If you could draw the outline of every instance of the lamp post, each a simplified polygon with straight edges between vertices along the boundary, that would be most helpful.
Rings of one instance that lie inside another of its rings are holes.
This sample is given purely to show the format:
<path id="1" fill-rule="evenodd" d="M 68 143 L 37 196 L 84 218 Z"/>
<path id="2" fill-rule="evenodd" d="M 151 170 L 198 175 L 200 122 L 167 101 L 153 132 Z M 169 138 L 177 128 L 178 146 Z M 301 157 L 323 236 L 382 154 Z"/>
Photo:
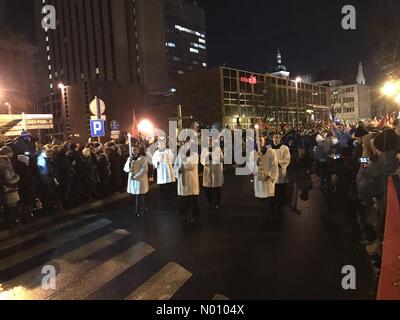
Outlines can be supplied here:
<path id="1" fill-rule="evenodd" d="M 299 91 L 298 84 L 302 82 L 302 78 L 301 77 L 297 77 L 295 80 L 296 86 L 296 129 L 299 130 Z"/>

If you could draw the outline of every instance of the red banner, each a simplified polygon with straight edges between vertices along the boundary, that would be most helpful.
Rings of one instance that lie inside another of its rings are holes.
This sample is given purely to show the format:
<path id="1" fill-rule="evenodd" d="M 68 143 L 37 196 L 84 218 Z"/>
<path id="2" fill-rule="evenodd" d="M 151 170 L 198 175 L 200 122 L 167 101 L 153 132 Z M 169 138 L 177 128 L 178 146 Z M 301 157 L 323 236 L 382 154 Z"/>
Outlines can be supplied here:
<path id="1" fill-rule="evenodd" d="M 393 178 L 390 177 L 388 186 L 386 222 L 383 249 L 382 265 L 377 298 L 379 300 L 400 300 L 400 210 L 399 199 L 395 187 Z"/>

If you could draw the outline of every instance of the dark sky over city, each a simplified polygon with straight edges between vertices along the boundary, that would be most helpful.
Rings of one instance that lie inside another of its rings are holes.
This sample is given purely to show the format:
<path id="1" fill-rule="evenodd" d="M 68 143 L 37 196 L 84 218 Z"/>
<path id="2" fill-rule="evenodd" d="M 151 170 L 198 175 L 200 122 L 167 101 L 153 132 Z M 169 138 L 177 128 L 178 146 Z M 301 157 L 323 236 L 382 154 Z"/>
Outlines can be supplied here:
<path id="1" fill-rule="evenodd" d="M 384 53 L 389 56 L 393 55 L 396 49 L 396 36 L 400 29 L 400 0 L 355 0 L 349 1 L 333 0 L 198 0 L 199 5 L 206 10 L 209 66 L 225 65 L 256 72 L 264 72 L 275 63 L 275 54 L 279 46 L 283 54 L 284 62 L 293 75 L 308 73 L 318 73 L 325 70 L 351 83 L 357 72 L 357 65 L 360 60 L 364 62 L 367 81 L 376 82 L 380 80 L 382 65 L 375 58 L 383 43 L 388 42 L 384 47 Z M 34 39 L 33 1 L 21 0 L 0 0 L 0 18 L 17 31 L 26 33 L 30 39 Z M 357 30 L 346 31 L 341 28 L 342 15 L 341 10 L 346 3 L 355 6 L 357 13 Z"/>

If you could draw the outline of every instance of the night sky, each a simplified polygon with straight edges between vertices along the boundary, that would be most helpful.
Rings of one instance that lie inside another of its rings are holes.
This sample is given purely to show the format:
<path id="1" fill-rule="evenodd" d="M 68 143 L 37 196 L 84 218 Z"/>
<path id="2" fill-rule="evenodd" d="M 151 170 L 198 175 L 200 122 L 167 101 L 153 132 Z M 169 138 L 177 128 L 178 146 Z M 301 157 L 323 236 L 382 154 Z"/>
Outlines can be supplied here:
<path id="1" fill-rule="evenodd" d="M 396 49 L 396 40 L 400 30 L 400 0 L 354 0 L 350 1 L 330 0 L 198 0 L 199 5 L 206 10 L 209 63 L 210 66 L 225 65 L 256 72 L 266 72 L 275 63 L 275 54 L 279 46 L 283 54 L 284 62 L 293 75 L 311 73 L 327 77 L 339 77 L 348 82 L 354 82 L 359 60 L 363 61 L 368 82 L 378 82 L 383 74 L 382 66 L 392 58 Z M 0 0 L 0 20 L 20 32 L 26 33 L 28 38 L 34 41 L 33 10 L 32 0 Z M 341 28 L 341 8 L 347 4 L 355 5 L 357 12 L 357 31 L 346 31 Z"/>

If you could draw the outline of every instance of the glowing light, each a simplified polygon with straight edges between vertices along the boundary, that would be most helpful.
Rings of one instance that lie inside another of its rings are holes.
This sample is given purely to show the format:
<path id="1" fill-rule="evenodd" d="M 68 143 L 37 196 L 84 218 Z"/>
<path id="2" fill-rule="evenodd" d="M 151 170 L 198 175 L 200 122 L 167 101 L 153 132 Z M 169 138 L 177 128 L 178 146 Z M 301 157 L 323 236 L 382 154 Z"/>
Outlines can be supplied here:
<path id="1" fill-rule="evenodd" d="M 295 80 L 296 83 L 299 83 L 303 81 L 303 79 L 301 77 L 297 77 Z"/>
<path id="2" fill-rule="evenodd" d="M 400 104 L 400 94 L 398 94 L 395 98 L 396 103 Z"/>
<path id="3" fill-rule="evenodd" d="M 382 89 L 383 94 L 387 96 L 394 96 L 396 93 L 398 89 L 398 84 L 397 84 L 394 82 L 390 81 L 385 84 Z"/>
<path id="4" fill-rule="evenodd" d="M 138 128 L 139 132 L 149 137 L 153 135 L 154 131 L 154 125 L 148 120 L 143 120 L 139 123 Z"/>
<path id="5" fill-rule="evenodd" d="M 59 83 L 58 86 L 59 89 L 62 90 L 66 87 L 65 86 L 63 83 Z"/>

